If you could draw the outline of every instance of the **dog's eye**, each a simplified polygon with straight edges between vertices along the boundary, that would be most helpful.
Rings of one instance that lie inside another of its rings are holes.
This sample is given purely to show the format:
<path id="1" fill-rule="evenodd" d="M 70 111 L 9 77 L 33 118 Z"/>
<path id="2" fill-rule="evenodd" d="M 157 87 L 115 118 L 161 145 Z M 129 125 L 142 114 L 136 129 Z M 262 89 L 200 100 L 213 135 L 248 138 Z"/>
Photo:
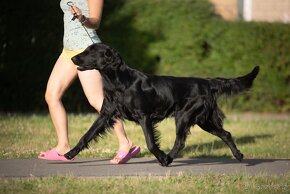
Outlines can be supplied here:
<path id="1" fill-rule="evenodd" d="M 108 48 L 105 53 L 105 57 L 110 58 L 111 58 L 113 54 Z"/>
<path id="2" fill-rule="evenodd" d="M 105 53 L 104 61 L 107 63 L 113 63 L 114 62 L 114 58 L 111 54 L 111 56 L 107 56 Z"/>

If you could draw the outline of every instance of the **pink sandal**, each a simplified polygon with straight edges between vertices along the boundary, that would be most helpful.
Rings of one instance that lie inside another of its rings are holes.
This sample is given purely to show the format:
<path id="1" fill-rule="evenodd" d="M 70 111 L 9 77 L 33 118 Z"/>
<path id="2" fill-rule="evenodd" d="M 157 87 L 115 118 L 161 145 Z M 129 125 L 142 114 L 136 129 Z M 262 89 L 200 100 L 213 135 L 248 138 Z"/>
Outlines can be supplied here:
<path id="1" fill-rule="evenodd" d="M 46 152 L 41 152 L 38 157 L 39 159 L 48 160 L 64 161 L 72 161 L 66 158 L 62 155 L 59 155 L 55 149 L 54 148 Z"/>
<path id="2" fill-rule="evenodd" d="M 115 157 L 111 160 L 110 159 L 110 163 L 115 164 L 124 164 L 130 160 L 130 159 L 134 157 L 139 153 L 140 153 L 140 148 L 139 146 L 136 146 L 132 147 L 129 151 L 129 152 L 122 151 L 118 151 Z"/>

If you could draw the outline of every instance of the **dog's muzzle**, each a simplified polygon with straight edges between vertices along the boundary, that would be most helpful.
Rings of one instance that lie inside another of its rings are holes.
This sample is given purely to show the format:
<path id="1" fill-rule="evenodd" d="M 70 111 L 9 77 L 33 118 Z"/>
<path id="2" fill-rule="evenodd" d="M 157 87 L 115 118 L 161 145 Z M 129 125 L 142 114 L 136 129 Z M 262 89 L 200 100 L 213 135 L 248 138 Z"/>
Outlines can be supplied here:
<path id="1" fill-rule="evenodd" d="M 77 70 L 82 71 L 90 70 L 95 69 L 97 69 L 92 65 L 80 65 L 82 66 L 78 65 L 76 66 L 78 66 L 77 69 Z"/>
<path id="2" fill-rule="evenodd" d="M 94 68 L 85 67 L 83 66 L 79 66 L 78 65 L 77 70 L 82 71 L 90 70 Z"/>
<path id="3" fill-rule="evenodd" d="M 77 70 L 81 71 L 85 71 L 86 69 L 83 67 L 79 66 L 78 65 Z"/>

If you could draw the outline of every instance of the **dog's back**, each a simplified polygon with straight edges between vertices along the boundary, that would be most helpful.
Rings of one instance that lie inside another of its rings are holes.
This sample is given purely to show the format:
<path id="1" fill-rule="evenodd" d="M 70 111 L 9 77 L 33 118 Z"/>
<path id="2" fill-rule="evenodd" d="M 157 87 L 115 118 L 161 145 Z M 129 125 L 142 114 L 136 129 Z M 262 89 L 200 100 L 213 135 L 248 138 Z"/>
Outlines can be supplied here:
<path id="1" fill-rule="evenodd" d="M 124 118 L 138 122 L 140 118 L 145 115 L 151 115 L 150 117 L 157 122 L 169 116 L 175 115 L 175 111 L 179 111 L 180 108 L 185 106 L 189 101 L 193 101 L 203 103 L 205 107 L 215 106 L 217 97 L 224 94 L 225 95 L 237 94 L 247 90 L 251 87 L 253 82 L 259 71 L 259 67 L 255 67 L 253 71 L 245 76 L 227 79 L 225 78 L 211 78 L 181 77 L 165 76 L 149 75 L 130 68 L 124 64 L 124 67 L 128 67 L 128 73 L 125 69 L 117 76 L 122 77 L 121 73 L 126 73 L 126 80 L 128 87 L 120 91 L 115 91 L 114 95 L 118 95 L 116 104 L 118 104 L 119 111 Z M 116 85 L 120 85 L 120 83 L 115 83 Z"/>

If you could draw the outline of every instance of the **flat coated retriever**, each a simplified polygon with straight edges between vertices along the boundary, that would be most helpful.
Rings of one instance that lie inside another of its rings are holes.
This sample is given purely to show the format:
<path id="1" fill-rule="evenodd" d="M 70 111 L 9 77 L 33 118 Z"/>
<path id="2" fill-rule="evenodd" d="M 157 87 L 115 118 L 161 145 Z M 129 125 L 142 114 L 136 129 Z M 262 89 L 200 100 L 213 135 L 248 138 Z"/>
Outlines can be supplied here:
<path id="1" fill-rule="evenodd" d="M 106 44 L 98 43 L 90 46 L 81 53 L 71 59 L 78 66 L 78 70 L 83 71 L 93 69 L 97 69 L 101 74 L 103 79 L 104 99 L 103 105 L 99 116 L 74 148 L 64 155 L 67 159 L 73 159 L 79 152 L 88 147 L 89 142 L 94 139 L 96 140 L 110 130 L 115 122 L 115 119 L 127 119 L 141 125 L 146 140 L 147 146 L 150 151 L 158 160 L 162 166 L 168 166 L 173 160 L 180 150 L 184 148 L 186 139 L 191 126 L 196 124 L 201 128 L 206 131 L 221 138 L 230 148 L 235 158 L 240 161 L 243 159 L 243 155 L 237 148 L 229 132 L 223 129 L 223 120 L 225 117 L 223 113 L 219 108 L 216 101 L 219 96 L 224 95 L 238 94 L 250 88 L 259 71 L 259 66 L 255 67 L 250 73 L 244 76 L 230 79 L 222 78 L 206 78 L 161 76 L 145 74 L 126 65 L 117 51 Z M 176 139 L 172 150 L 167 154 L 160 150 L 158 133 L 155 128 L 156 124 L 166 118 L 171 116 L 175 117 L 176 131 Z"/>

